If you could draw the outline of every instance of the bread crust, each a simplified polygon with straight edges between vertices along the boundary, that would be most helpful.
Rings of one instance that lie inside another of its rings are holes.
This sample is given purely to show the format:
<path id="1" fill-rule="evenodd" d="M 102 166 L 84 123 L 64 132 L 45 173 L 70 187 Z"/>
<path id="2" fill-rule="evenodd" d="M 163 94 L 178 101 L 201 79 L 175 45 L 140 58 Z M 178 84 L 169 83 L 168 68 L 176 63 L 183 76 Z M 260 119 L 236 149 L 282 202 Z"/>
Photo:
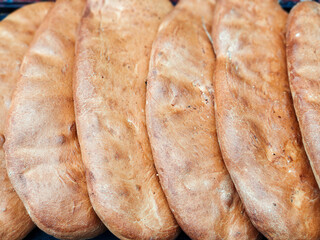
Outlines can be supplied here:
<path id="1" fill-rule="evenodd" d="M 215 74 L 215 86 L 217 129 L 219 142 L 224 160 L 248 214 L 256 228 L 269 239 L 320 239 L 320 194 L 305 152 L 302 144 L 299 127 L 295 115 L 287 76 L 285 46 L 285 28 L 287 15 L 278 4 L 276 0 L 245 0 L 240 2 L 235 0 L 219 0 L 214 13 L 213 35 L 213 43 L 217 59 L 217 64 Z"/>
<path id="2" fill-rule="evenodd" d="M 155 37 L 157 29 L 162 19 L 173 8 L 168 0 L 121 0 L 89 0 L 81 24 L 77 46 L 75 72 L 75 91 L 76 117 L 80 143 L 87 172 L 88 189 L 91 201 L 96 212 L 108 228 L 120 239 L 174 239 L 179 232 L 179 228 L 168 206 L 157 177 L 154 166 L 145 123 L 145 83 L 148 72 L 148 66 L 152 42 Z"/>
<path id="3" fill-rule="evenodd" d="M 292 94 L 295 109 L 302 135 L 303 142 L 317 181 L 320 187 L 320 129 L 319 125 L 320 119 L 319 97 L 320 93 L 320 53 L 319 49 L 320 43 L 320 4 L 316 2 L 301 2 L 293 8 L 289 15 L 287 27 L 287 60 L 290 86 Z"/>
<path id="4" fill-rule="evenodd" d="M 25 209 L 23 204 L 14 190 L 7 175 L 5 163 L 3 145 L 5 141 L 4 131 L 5 129 L 5 122 L 11 102 L 11 97 L 16 85 L 16 82 L 19 77 L 19 69 L 23 56 L 27 50 L 29 45 L 33 38 L 35 32 L 50 8 L 52 7 L 53 3 L 36 3 L 24 7 L 8 15 L 4 20 L 0 22 L 0 183 L 0 240 L 12 240 L 23 239 L 34 227 L 33 223 Z"/>
<path id="5" fill-rule="evenodd" d="M 213 12 L 215 4 L 215 0 L 180 0 L 178 4 L 168 17 L 161 24 L 152 48 L 147 89 L 147 98 L 146 111 L 148 132 L 155 164 L 159 174 L 161 184 L 173 213 L 182 229 L 194 240 L 232 239 L 256 239 L 259 234 L 250 221 L 245 212 L 242 204 L 224 164 L 221 155 L 216 135 L 213 88 L 213 75 L 215 58 L 211 43 L 207 34 L 211 31 Z"/>
<path id="6" fill-rule="evenodd" d="M 5 144 L 7 168 L 10 180 L 25 206 L 30 216 L 37 226 L 47 233 L 61 239 L 85 239 L 93 237 L 101 233 L 105 228 L 92 209 L 86 187 L 85 172 L 81 159 L 80 149 L 77 138 L 74 113 L 72 82 L 74 56 L 75 36 L 77 28 L 85 3 L 81 0 L 58 0 L 39 28 L 33 41 L 23 60 L 20 71 L 21 75 L 14 94 L 9 114 Z"/>

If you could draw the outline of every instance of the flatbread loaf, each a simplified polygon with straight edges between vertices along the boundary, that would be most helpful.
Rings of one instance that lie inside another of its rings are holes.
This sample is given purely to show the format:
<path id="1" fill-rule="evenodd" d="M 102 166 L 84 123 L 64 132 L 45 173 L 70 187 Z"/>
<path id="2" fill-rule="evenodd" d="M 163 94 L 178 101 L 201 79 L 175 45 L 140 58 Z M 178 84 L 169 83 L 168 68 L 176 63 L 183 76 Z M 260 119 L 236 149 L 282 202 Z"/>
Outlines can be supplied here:
<path id="1" fill-rule="evenodd" d="M 17 85 L 17 89 L 14 94 L 9 116 L 5 147 L 8 173 L 11 181 L 32 219 L 38 227 L 49 234 L 62 239 L 85 239 L 93 237 L 102 232 L 105 228 L 92 209 L 86 187 L 85 173 L 81 158 L 80 148 L 77 139 L 74 112 L 72 84 L 75 38 L 76 32 L 85 3 L 85 0 L 58 0 L 43 22 L 38 30 L 31 46 L 24 58 L 20 71 L 22 75 Z"/>
<path id="2" fill-rule="evenodd" d="M 19 70 L 23 56 L 27 50 L 29 45 L 33 38 L 35 32 L 50 8 L 52 7 L 53 3 L 36 3 L 24 7 L 7 16 L 4 20 L 0 22 L 0 183 L 0 240 L 11 240 L 22 239 L 33 229 L 34 225 L 25 209 L 23 204 L 14 190 L 8 178 L 5 163 L 3 145 L 5 141 L 4 131 L 8 111 L 11 104 L 11 97 L 16 85 L 17 80 L 19 77 Z"/>
<path id="3" fill-rule="evenodd" d="M 93 207 L 106 226 L 120 239 L 135 239 L 139 240 L 160 239 L 174 239 L 179 232 L 179 228 L 169 208 L 158 179 L 153 161 L 145 121 L 145 107 L 146 81 L 151 48 L 159 25 L 164 16 L 170 12 L 172 6 L 169 0 L 89 0 L 82 20 L 77 43 L 75 73 L 75 93 L 76 117 L 80 143 L 87 174 L 88 189 Z"/>
<path id="4" fill-rule="evenodd" d="M 215 122 L 213 88 L 213 75 L 215 59 L 214 53 L 207 33 L 211 31 L 213 12 L 215 0 L 180 0 L 173 12 L 163 21 L 152 49 L 147 88 L 147 99 L 146 110 L 148 131 L 154 159 L 159 175 L 161 184 L 176 219 L 184 231 L 194 240 L 215 239 L 257 239 L 258 233 L 248 218 L 230 177 L 223 162 L 217 140 Z"/>
<path id="5" fill-rule="evenodd" d="M 319 186 L 320 186 L 320 98 L 320 4 L 315 2 L 301 2 L 290 12 L 287 27 L 287 58 L 289 79 L 295 110 L 299 123 L 305 148 Z"/>
<path id="6" fill-rule="evenodd" d="M 277 0 L 218 0 L 214 15 L 214 23 L 212 29 L 213 44 L 217 59 L 215 75 L 215 85 L 217 132 L 223 158 L 248 214 L 256 228 L 269 239 L 285 240 L 290 239 L 320 239 L 320 193 L 302 144 L 298 123 L 296 119 L 287 76 L 285 44 L 285 32 L 287 15 L 281 8 Z"/>

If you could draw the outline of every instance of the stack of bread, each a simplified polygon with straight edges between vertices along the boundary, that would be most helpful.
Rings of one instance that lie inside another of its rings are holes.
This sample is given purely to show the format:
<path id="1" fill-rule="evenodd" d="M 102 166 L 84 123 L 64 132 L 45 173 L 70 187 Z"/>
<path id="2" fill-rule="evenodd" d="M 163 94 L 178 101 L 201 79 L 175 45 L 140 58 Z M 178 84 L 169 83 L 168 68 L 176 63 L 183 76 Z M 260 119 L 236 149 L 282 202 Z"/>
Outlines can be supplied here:
<path id="1" fill-rule="evenodd" d="M 90 239 L 104 232 L 107 228 L 120 239 L 141 240 L 164 240 L 175 239 L 182 229 L 192 240 L 272 239 L 279 240 L 320 240 L 320 77 L 320 4 L 311 1 L 300 3 L 288 14 L 282 10 L 277 0 L 180 0 L 175 8 L 168 0 L 58 0 L 54 3 L 38 3 L 26 6 L 11 14 L 0 24 L 0 240 L 22 239 L 36 226 L 58 239 Z"/>

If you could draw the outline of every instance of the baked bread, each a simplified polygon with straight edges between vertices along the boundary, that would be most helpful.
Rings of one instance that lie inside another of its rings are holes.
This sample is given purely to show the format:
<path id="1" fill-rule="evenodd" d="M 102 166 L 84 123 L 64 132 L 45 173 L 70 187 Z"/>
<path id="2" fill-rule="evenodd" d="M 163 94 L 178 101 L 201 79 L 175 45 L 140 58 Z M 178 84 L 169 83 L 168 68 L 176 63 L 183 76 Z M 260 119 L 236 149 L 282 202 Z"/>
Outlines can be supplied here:
<path id="1" fill-rule="evenodd" d="M 9 15 L 0 23 L 0 183 L 0 240 L 11 240 L 22 239 L 33 229 L 34 225 L 17 194 L 14 190 L 8 178 L 5 163 L 3 145 L 5 141 L 4 131 L 7 115 L 11 102 L 11 97 L 16 85 L 17 80 L 19 77 L 19 70 L 23 56 L 27 50 L 29 45 L 33 38 L 35 32 L 50 8 L 52 7 L 53 3 L 37 3 L 23 7 Z"/>
<path id="2" fill-rule="evenodd" d="M 211 43 L 207 34 L 211 31 L 212 20 L 215 0 L 184 0 L 180 0 L 178 4 L 173 11 L 162 23 L 152 49 L 147 88 L 147 102 L 146 106 L 147 126 L 155 164 L 159 174 L 161 184 L 173 213 L 182 229 L 194 240 L 199 239 L 256 239 L 259 234 L 250 222 L 223 162 L 217 140 L 214 114 L 213 77 L 215 58 Z"/>
<path id="3" fill-rule="evenodd" d="M 217 59 L 215 74 L 215 88 L 217 127 L 217 132 L 223 158 L 248 214 L 256 228 L 269 239 L 309 239 L 320 239 L 320 192 L 318 188 L 302 144 L 298 123 L 296 119 L 289 87 L 286 64 L 285 41 L 285 31 L 287 15 L 281 8 L 277 0 L 219 0 L 215 10 L 212 32 L 213 44 Z"/>
<path id="4" fill-rule="evenodd" d="M 85 0 L 58 0 L 41 25 L 30 47 L 23 60 L 20 71 L 21 75 L 14 94 L 9 114 L 5 145 L 7 166 L 9 177 L 16 191 L 20 197 L 32 219 L 38 227 L 49 234 L 61 239 L 85 239 L 93 237 L 101 233 L 105 228 L 92 209 L 86 187 L 85 172 L 82 162 L 76 131 L 72 90 L 72 81 L 76 30 L 85 4 Z"/>
<path id="5" fill-rule="evenodd" d="M 95 211 L 108 228 L 120 239 L 135 239 L 139 240 L 160 239 L 174 239 L 179 232 L 179 228 L 168 206 L 157 177 L 152 157 L 145 121 L 145 98 L 146 88 L 145 83 L 147 76 L 151 47 L 161 20 L 173 8 L 169 0 L 89 0 L 81 24 L 77 43 L 75 73 L 75 94 L 76 118 L 80 144 L 86 169 L 89 195 Z"/>
<path id="6" fill-rule="evenodd" d="M 319 49 L 320 45 L 320 3 L 311 2 L 301 2 L 292 9 L 289 15 L 287 27 L 287 59 L 289 79 L 295 110 L 299 123 L 302 135 L 303 142 L 317 181 L 320 187 L 320 109 L 319 105 L 320 87 L 320 53 Z"/>

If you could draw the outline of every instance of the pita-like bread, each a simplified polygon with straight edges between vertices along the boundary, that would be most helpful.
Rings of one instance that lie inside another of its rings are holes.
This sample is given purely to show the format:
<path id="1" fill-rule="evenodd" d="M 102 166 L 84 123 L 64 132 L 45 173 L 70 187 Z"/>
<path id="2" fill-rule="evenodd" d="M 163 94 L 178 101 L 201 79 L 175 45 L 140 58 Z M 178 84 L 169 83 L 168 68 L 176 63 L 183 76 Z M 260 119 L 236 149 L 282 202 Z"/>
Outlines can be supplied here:
<path id="1" fill-rule="evenodd" d="M 8 178 L 5 163 L 3 145 L 5 141 L 4 130 L 5 132 L 5 124 L 9 108 L 11 104 L 11 98 L 19 76 L 19 70 L 23 56 L 27 50 L 29 45 L 33 38 L 35 32 L 50 8 L 52 7 L 53 3 L 36 3 L 24 7 L 7 16 L 4 20 L 0 22 L 0 183 L 0 240 L 9 240 L 22 239 L 33 229 L 34 225 L 25 209 L 23 204 L 14 190 Z"/>
<path id="2" fill-rule="evenodd" d="M 85 171 L 81 159 L 81 155 L 76 132 L 73 101 L 72 82 L 74 57 L 75 37 L 78 24 L 85 4 L 85 0 L 58 0 L 41 25 L 30 48 L 24 58 L 20 71 L 22 75 L 17 85 L 9 115 L 5 146 L 7 166 L 10 179 L 14 187 L 36 225 L 49 234 L 61 239 L 86 239 L 96 236 L 104 230 L 104 226 L 93 211 L 86 188 Z"/>
<path id="3" fill-rule="evenodd" d="M 315 2 L 301 2 L 290 12 L 287 27 L 287 57 L 289 80 L 295 108 L 300 127 L 305 148 L 319 186 L 320 186 L 320 98 L 320 22 L 320 4 Z"/>
<path id="4" fill-rule="evenodd" d="M 320 239 L 320 193 L 302 144 L 298 123 L 296 119 L 289 87 L 286 64 L 285 41 L 285 32 L 287 15 L 281 8 L 277 0 L 218 0 L 214 15 L 213 34 L 213 43 L 217 61 L 215 73 L 215 85 L 217 132 L 223 158 L 248 214 L 256 228 L 269 239 L 285 240 L 290 239 Z"/>
<path id="5" fill-rule="evenodd" d="M 221 155 L 216 134 L 213 89 L 213 75 L 215 58 L 211 43 L 207 34 L 211 29 L 215 0 L 181 0 L 173 12 L 163 21 L 152 49 L 149 73 L 146 111 L 148 131 L 155 163 L 158 171 L 162 186 L 174 215 L 182 229 L 193 239 L 256 239 L 259 234 L 250 221 L 245 212 L 242 204 L 224 164 Z"/>
<path id="6" fill-rule="evenodd" d="M 151 48 L 159 25 L 164 16 L 173 8 L 169 0 L 89 0 L 81 25 L 78 38 L 76 57 L 75 93 L 76 115 L 80 144 L 87 173 L 88 189 L 93 207 L 101 219 L 112 232 L 121 239 L 137 239 L 141 240 L 158 239 L 174 239 L 179 232 L 179 228 L 170 210 L 158 180 L 152 157 L 146 126 L 145 113 L 145 105 L 146 81 Z"/>

